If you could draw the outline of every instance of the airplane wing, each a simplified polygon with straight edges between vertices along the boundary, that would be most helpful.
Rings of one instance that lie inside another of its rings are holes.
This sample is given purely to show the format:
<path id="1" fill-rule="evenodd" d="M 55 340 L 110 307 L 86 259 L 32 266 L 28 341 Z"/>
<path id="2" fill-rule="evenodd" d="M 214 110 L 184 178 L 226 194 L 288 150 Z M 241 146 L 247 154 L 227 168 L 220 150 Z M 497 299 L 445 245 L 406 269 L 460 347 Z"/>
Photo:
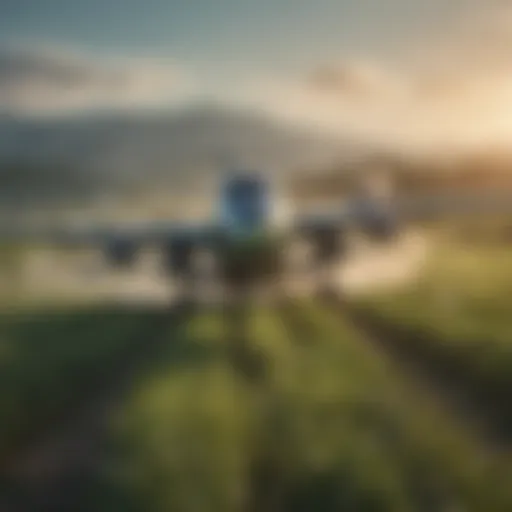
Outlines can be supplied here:
<path id="1" fill-rule="evenodd" d="M 305 234 L 325 233 L 351 229 L 359 230 L 374 238 L 385 239 L 394 235 L 398 227 L 398 213 L 393 204 L 381 202 L 356 199 L 345 202 L 341 207 L 332 207 L 302 214 L 295 218 L 294 228 L 297 232 Z"/>
<path id="2" fill-rule="evenodd" d="M 487 215 L 500 215 L 512 213 L 512 195 L 510 191 L 485 190 L 472 192 L 444 193 L 403 196 L 384 201 L 374 200 L 366 198 L 349 200 L 343 207 L 338 208 L 334 207 L 298 216 L 295 224 L 298 231 L 307 232 L 354 227 L 376 238 L 385 239 L 395 234 L 405 223 L 426 220 L 447 219 L 451 217 L 478 218 L 483 218 Z"/>
<path id="3" fill-rule="evenodd" d="M 116 239 L 128 240 L 138 245 L 144 244 L 161 243 L 173 238 L 184 238 L 196 241 L 203 239 L 215 234 L 218 227 L 215 223 L 204 222 L 190 223 L 183 222 L 155 221 L 132 223 L 123 222 L 119 223 L 102 223 L 96 224 L 85 222 L 51 223 L 27 223 L 19 222 L 0 225 L 0 242 L 5 243 L 17 242 L 28 243 L 46 242 L 59 245 L 82 246 L 89 246 L 100 245 L 106 241 Z"/>
<path id="4" fill-rule="evenodd" d="M 69 249 L 82 249 L 99 248 L 111 265 L 121 267 L 129 266 L 135 261 L 139 250 L 144 246 L 158 246 L 164 249 L 169 268 L 177 269 L 185 267 L 190 259 L 191 250 L 199 244 L 212 241 L 220 230 L 215 223 L 207 222 L 187 223 L 151 221 L 142 223 L 94 224 L 85 222 L 58 224 L 49 223 L 43 224 L 11 223 L 0 227 L 0 246 L 36 246 L 40 244 Z"/>

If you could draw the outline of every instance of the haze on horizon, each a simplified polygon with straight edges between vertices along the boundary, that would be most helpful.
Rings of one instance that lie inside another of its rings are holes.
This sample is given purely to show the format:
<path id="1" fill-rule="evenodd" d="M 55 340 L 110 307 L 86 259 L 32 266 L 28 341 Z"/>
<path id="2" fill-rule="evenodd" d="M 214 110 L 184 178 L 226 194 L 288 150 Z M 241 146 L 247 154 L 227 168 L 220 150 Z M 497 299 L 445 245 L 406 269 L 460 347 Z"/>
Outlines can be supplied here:
<path id="1" fill-rule="evenodd" d="M 320 0 L 314 3 L 301 0 L 234 1 L 230 0 L 185 2 L 157 0 L 95 0 L 72 5 L 64 1 L 8 0 L 3 7 L 0 23 L 0 111 L 16 116 L 78 116 L 91 111 L 160 111 L 207 101 L 236 108 L 254 109 L 296 125 L 402 149 L 422 150 L 505 146 L 512 140 L 512 77 L 509 66 L 512 37 L 512 10 L 507 2 L 468 0 Z"/>

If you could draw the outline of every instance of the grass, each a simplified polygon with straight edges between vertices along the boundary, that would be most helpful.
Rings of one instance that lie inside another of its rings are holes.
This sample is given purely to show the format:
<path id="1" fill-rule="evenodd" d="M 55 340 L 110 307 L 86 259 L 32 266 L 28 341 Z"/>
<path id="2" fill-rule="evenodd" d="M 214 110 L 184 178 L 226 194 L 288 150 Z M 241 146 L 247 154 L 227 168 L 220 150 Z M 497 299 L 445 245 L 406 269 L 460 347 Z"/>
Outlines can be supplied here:
<path id="1" fill-rule="evenodd" d="M 61 417 L 67 415 L 91 393 L 101 387 L 116 368 L 119 360 L 125 358 L 144 337 L 150 338 L 155 329 L 155 323 L 162 314 L 151 310 L 127 311 L 115 308 L 107 309 L 84 308 L 77 310 L 71 307 L 67 309 L 50 309 L 42 311 L 13 310 L 0 316 L 0 408 L 2 415 L 0 426 L 0 460 L 13 453 Z"/>
<path id="2" fill-rule="evenodd" d="M 406 350 L 466 384 L 469 389 L 494 405 L 504 418 L 506 428 L 512 428 L 512 409 L 508 397 L 508 391 L 512 386 L 512 318 L 510 314 L 509 302 L 512 289 L 512 249 L 504 245 L 481 244 L 469 246 L 457 242 L 445 243 L 439 246 L 424 274 L 419 281 L 393 294 L 374 295 L 360 300 L 357 306 L 369 319 L 377 323 Z"/>
<path id="3" fill-rule="evenodd" d="M 393 512 L 466 510 L 495 512 L 511 510 L 512 496 L 507 483 L 512 476 L 512 466 L 508 460 L 490 457 L 461 426 L 409 390 L 408 382 L 390 368 L 341 318 L 315 304 L 301 304 L 299 315 L 310 324 L 309 341 L 297 339 L 278 312 L 256 308 L 249 313 L 246 346 L 266 364 L 265 378 L 257 383 L 247 381 L 230 360 L 222 317 L 213 313 L 194 317 L 169 346 L 169 352 L 152 376 L 141 382 L 126 401 L 112 426 L 112 438 L 115 442 L 110 473 L 113 483 L 108 510 L 141 510 L 218 511 L 265 510 L 293 511 L 330 510 Z M 96 487 L 97 493 L 89 492 L 89 509 L 101 510 L 106 498 Z"/>
<path id="4" fill-rule="evenodd" d="M 105 453 L 92 475 L 79 475 L 75 511 L 128 511 L 233 512 L 271 510 L 282 512 L 330 511 L 377 512 L 507 512 L 512 510 L 512 461 L 504 455 L 490 453 L 458 418 L 449 417 L 438 405 L 412 389 L 407 377 L 391 366 L 338 314 L 313 301 L 299 301 L 287 316 L 281 311 L 254 305 L 236 330 L 229 327 L 232 318 L 217 311 L 198 312 L 173 329 L 160 311 L 88 307 L 34 311 L 12 309 L 0 316 L 0 456 L 4 456 L 25 445 L 36 435 L 58 423 L 78 403 L 103 391 L 110 376 L 128 356 L 141 353 L 141 345 L 158 335 L 165 338 L 157 358 L 153 358 L 116 409 L 105 442 Z M 509 250 L 494 244 L 468 250 L 465 244 L 443 243 L 421 281 L 392 295 L 365 297 L 356 306 L 391 329 L 394 338 L 421 358 L 443 367 L 458 379 L 484 391 L 503 409 L 507 409 L 512 371 L 512 321 L 506 307 L 512 284 Z"/>

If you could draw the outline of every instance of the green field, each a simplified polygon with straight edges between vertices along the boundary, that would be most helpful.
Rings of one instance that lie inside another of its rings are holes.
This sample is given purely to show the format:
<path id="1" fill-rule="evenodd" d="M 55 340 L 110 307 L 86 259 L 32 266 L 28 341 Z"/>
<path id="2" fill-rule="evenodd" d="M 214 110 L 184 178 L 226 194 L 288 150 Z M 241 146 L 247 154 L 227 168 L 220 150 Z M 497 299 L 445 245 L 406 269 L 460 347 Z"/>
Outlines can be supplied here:
<path id="1" fill-rule="evenodd" d="M 447 407 L 439 386 L 425 390 L 395 351 L 378 350 L 390 341 L 436 376 L 438 371 L 467 389 L 475 400 L 483 398 L 506 419 L 512 416 L 508 395 L 512 382 L 512 322 L 506 303 L 512 287 L 511 249 L 491 244 L 475 246 L 441 242 L 422 278 L 401 291 L 364 297 L 345 308 L 313 299 L 288 302 L 278 307 L 258 306 L 178 313 L 150 308 L 93 308 L 89 306 L 39 310 L 13 309 L 0 316 L 0 452 L 3 462 L 10 463 L 88 403 L 99 400 L 128 368 L 140 368 L 117 400 L 101 430 L 101 446 L 85 470 L 58 476 L 60 494 L 68 494 L 70 509 L 79 512 L 179 512 L 312 511 L 387 512 L 507 512 L 512 510 L 512 457 L 505 441 L 495 444 L 479 436 L 458 409 Z M 24 500 L 33 482 L 0 480 L 0 491 L 7 489 L 16 500 Z M 383 343 L 376 345 L 350 320 L 354 311 L 375 328 Z M 33 500 L 29 512 L 41 510 Z"/>
<path id="2" fill-rule="evenodd" d="M 255 307 L 249 311 L 234 354 L 229 319 L 218 312 L 197 313 L 173 329 L 155 321 L 156 312 L 134 314 L 85 312 L 61 318 L 37 317 L 26 323 L 4 318 L 4 333 L 11 333 L 10 354 L 10 379 L 2 382 L 2 399 L 10 404 L 6 424 L 32 429 L 85 391 L 102 370 L 111 367 L 113 360 L 128 349 L 130 341 L 148 332 L 150 326 L 167 340 L 149 369 L 139 377 L 111 418 L 105 437 L 105 456 L 96 472 L 83 480 L 76 495 L 81 510 L 186 511 L 298 510 L 403 511 L 443 510 L 508 511 L 512 506 L 512 463 L 504 457 L 489 455 L 484 446 L 470 436 L 463 425 L 413 389 L 407 379 L 367 343 L 335 310 L 315 302 L 302 302 L 282 310 Z M 13 439 L 13 429 L 2 429 L 3 445 Z M 247 367 L 260 368 L 248 375 Z"/>
<path id="3" fill-rule="evenodd" d="M 121 362 L 142 345 L 145 339 L 149 342 L 161 324 L 162 312 L 141 309 L 133 311 L 124 311 L 120 309 L 91 308 L 56 310 L 49 307 L 45 310 L 31 311 L 14 309 L 0 316 L 0 407 L 2 418 L 0 425 L 0 461 L 4 461 L 18 449 L 62 418 L 70 414 L 71 410 L 99 390 L 108 382 L 110 375 Z"/>
<path id="4" fill-rule="evenodd" d="M 363 298 L 357 305 L 361 313 L 374 323 L 406 351 L 458 380 L 500 412 L 509 433 L 512 425 L 512 405 L 509 398 L 509 392 L 512 387 L 512 319 L 510 305 L 510 298 L 512 291 L 512 248 L 497 244 L 481 243 L 469 245 L 458 240 L 451 240 L 439 245 L 424 274 L 419 281 L 393 294 L 382 294 Z"/>
<path id="5" fill-rule="evenodd" d="M 134 390 L 111 425 L 113 445 L 110 484 L 98 481 L 83 493 L 90 499 L 84 510 L 127 510 L 178 510 L 182 511 L 301 510 L 406 511 L 440 510 L 507 511 L 512 505 L 512 493 L 508 484 L 512 475 L 512 464 L 505 459 L 491 457 L 461 426 L 442 414 L 433 404 L 410 391 L 407 381 L 395 372 L 334 312 L 314 304 L 302 304 L 295 307 L 294 319 L 269 310 L 255 310 L 250 313 L 247 346 L 252 358 L 264 363 L 265 370 L 258 381 L 248 381 L 231 359 L 222 318 L 214 313 L 193 318 L 171 343 L 167 357 L 160 360 L 158 370 Z M 301 337 L 291 324 L 301 318 Z"/>

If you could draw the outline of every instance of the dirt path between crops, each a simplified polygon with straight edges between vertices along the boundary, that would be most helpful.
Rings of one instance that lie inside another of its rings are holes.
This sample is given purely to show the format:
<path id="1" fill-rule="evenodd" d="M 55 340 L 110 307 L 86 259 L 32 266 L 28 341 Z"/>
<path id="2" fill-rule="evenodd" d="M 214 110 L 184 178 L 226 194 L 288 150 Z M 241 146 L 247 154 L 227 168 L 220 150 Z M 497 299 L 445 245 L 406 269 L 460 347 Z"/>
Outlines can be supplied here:
<path id="1" fill-rule="evenodd" d="M 471 389 L 467 381 L 442 366 L 438 361 L 430 359 L 414 350 L 413 345 L 399 338 L 400 333 L 392 327 L 380 324 L 366 312 L 362 312 L 351 306 L 350 300 L 342 301 L 339 296 L 329 296 L 329 302 L 363 334 L 365 339 L 388 360 L 425 396 L 429 396 L 448 412 L 462 420 L 485 445 L 491 451 L 512 453 L 512 428 L 503 411 L 487 398 L 480 395 L 478 389 Z M 431 247 L 426 237 L 417 232 L 406 233 L 393 247 L 362 249 L 359 257 L 354 256 L 335 276 L 334 289 L 343 290 L 346 298 L 380 289 L 391 289 L 411 281 L 421 273 L 423 267 L 429 256 Z"/>
<path id="2" fill-rule="evenodd" d="M 323 303 L 355 328 L 369 345 L 390 365 L 390 369 L 396 372 L 418 397 L 434 406 L 463 430 L 467 431 L 483 450 L 486 455 L 501 457 L 512 455 L 512 433 L 503 411 L 490 401 L 478 395 L 477 389 L 471 390 L 465 381 L 434 362 L 423 357 L 412 350 L 405 349 L 407 343 L 405 339 L 398 340 L 394 332 L 374 323 L 371 318 L 352 307 L 349 300 L 343 299 L 331 288 L 319 297 Z M 310 343 L 315 337 L 315 325 L 308 319 L 304 318 L 293 303 L 284 303 L 280 309 L 281 317 L 291 336 L 297 343 Z"/>
<path id="3" fill-rule="evenodd" d="M 108 422 L 116 408 L 139 374 L 156 359 L 169 335 L 171 326 L 176 324 L 185 315 L 177 307 L 171 312 L 163 310 L 145 337 L 138 333 L 141 343 L 137 343 L 120 361 L 109 377 L 100 394 L 96 394 L 78 407 L 76 412 L 57 425 L 47 434 L 17 455 L 0 476 L 0 511 L 5 512 L 60 512 L 77 510 L 77 491 L 82 480 L 90 475 L 101 465 L 103 444 L 107 430 Z"/>
<path id="4" fill-rule="evenodd" d="M 504 411 L 494 403 L 480 395 L 478 389 L 472 388 L 464 378 L 455 374 L 447 365 L 443 365 L 437 360 L 430 359 L 419 353 L 394 329 L 378 322 L 365 312 L 360 311 L 350 305 L 335 298 L 330 300 L 330 304 L 360 332 L 365 340 L 387 360 L 422 397 L 436 404 L 475 437 L 488 453 L 495 453 L 499 455 L 512 454 L 512 433 Z"/>

